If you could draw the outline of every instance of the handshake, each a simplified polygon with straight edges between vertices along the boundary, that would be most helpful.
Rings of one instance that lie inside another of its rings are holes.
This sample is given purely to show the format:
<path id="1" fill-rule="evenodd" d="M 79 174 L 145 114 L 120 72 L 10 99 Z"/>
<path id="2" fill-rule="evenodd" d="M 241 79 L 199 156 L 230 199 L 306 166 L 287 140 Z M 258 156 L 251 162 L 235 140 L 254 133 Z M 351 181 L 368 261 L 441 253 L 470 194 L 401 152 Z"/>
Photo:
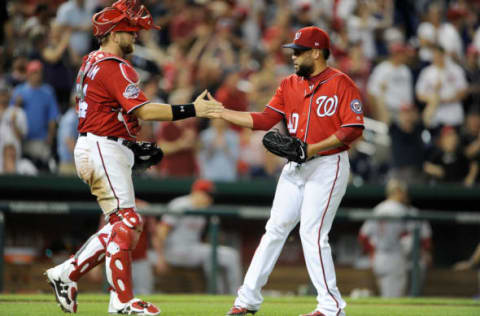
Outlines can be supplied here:
<path id="1" fill-rule="evenodd" d="M 206 118 L 221 118 L 224 110 L 223 104 L 219 102 L 205 89 L 193 102 L 195 108 L 196 116 Z"/>

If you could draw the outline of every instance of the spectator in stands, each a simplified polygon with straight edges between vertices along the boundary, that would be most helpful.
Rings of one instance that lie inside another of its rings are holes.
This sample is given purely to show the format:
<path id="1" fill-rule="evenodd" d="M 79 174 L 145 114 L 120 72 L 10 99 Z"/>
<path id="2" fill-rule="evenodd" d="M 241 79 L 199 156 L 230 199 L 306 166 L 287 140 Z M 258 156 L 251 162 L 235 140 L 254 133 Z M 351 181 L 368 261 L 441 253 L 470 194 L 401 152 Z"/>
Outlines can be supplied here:
<path id="1" fill-rule="evenodd" d="M 458 63 L 463 63 L 464 57 L 464 44 L 462 39 L 463 33 L 463 29 L 465 22 L 465 18 L 467 17 L 468 13 L 465 8 L 463 8 L 457 5 L 453 5 L 446 11 L 447 22 L 444 22 L 438 30 L 437 36 L 439 44 L 443 47 L 449 56 Z"/>
<path id="2" fill-rule="evenodd" d="M 401 239 L 408 233 L 408 228 L 406 222 L 398 220 L 378 219 L 368 219 L 362 226 L 359 233 L 359 240 L 364 249 L 371 254 L 372 267 L 382 297 L 400 297 L 406 295 L 407 277 L 407 270 L 408 266 L 407 257 L 403 250 Z M 373 211 L 374 215 L 380 217 L 390 217 L 392 218 L 405 216 L 408 212 L 408 196 L 406 183 L 393 179 L 387 183 L 386 191 L 387 199 L 376 206 Z"/>
<path id="3" fill-rule="evenodd" d="M 402 106 L 406 104 L 413 104 L 413 79 L 412 74 L 406 63 L 408 56 L 409 48 L 403 44 L 397 43 L 390 46 L 389 51 L 390 53 L 388 59 L 382 62 L 375 67 L 369 79 L 368 86 L 368 91 L 371 102 L 374 108 L 375 117 L 383 122 L 387 123 L 398 120 L 399 113 Z"/>
<path id="4" fill-rule="evenodd" d="M 0 144 L 7 142 L 14 144 L 19 159 L 22 152 L 22 142 L 27 133 L 28 129 L 26 115 L 19 103 L 15 104 L 15 106 L 9 107 L 10 91 L 6 86 L 0 86 Z"/>
<path id="5" fill-rule="evenodd" d="M 12 70 L 10 73 L 6 74 L 6 82 L 9 86 L 14 87 L 25 82 L 27 75 L 27 68 L 28 60 L 26 57 L 22 56 L 17 56 L 13 61 Z"/>
<path id="6" fill-rule="evenodd" d="M 163 215 L 161 224 L 157 228 L 156 241 L 155 246 L 158 250 L 157 253 L 163 253 L 163 255 L 159 255 L 156 267 L 158 272 L 163 273 L 168 272 L 168 265 L 187 267 L 193 267 L 202 266 L 207 276 L 211 275 L 212 265 L 211 259 L 212 245 L 201 242 L 201 236 L 206 224 L 206 218 L 203 216 L 191 216 L 193 215 L 184 216 L 171 214 Z M 231 247 L 223 246 L 218 246 L 217 253 L 219 272 L 217 275 L 217 293 L 230 294 L 234 294 L 240 288 L 242 272 L 240 257 L 238 251 Z M 213 202 L 212 193 L 214 189 L 214 184 L 210 181 L 202 179 L 198 179 L 192 184 L 191 193 L 187 195 L 176 198 L 169 203 L 168 207 L 171 212 L 178 212 L 188 210 L 197 210 L 207 208 L 211 206 Z"/>
<path id="7" fill-rule="evenodd" d="M 377 14 L 374 2 L 358 1 L 355 10 L 355 14 L 346 20 L 350 40 L 355 42 L 360 41 L 362 44 L 364 55 L 367 59 L 372 60 L 377 56 L 377 50 L 375 44 L 375 31 L 377 30 L 386 28 L 392 25 L 393 19 L 393 1 L 386 1 L 387 5 L 383 9 L 381 14 Z"/>
<path id="8" fill-rule="evenodd" d="M 421 71 L 416 86 L 416 94 L 418 99 L 427 104 L 425 111 L 432 113 L 431 123 L 432 127 L 441 127 L 442 125 L 459 126 L 464 122 L 464 111 L 461 103 L 467 92 L 467 83 L 465 73 L 461 67 L 446 58 L 444 48 L 438 45 L 434 47 L 433 56 L 433 63 Z"/>
<path id="9" fill-rule="evenodd" d="M 59 123 L 57 134 L 57 152 L 59 160 L 58 173 L 64 175 L 75 175 L 76 171 L 75 164 L 73 156 L 74 149 L 78 135 L 77 127 L 78 125 L 78 117 L 76 111 L 76 103 L 72 99 L 70 108 L 62 116 Z"/>
<path id="10" fill-rule="evenodd" d="M 27 159 L 22 159 L 19 155 L 16 147 L 14 143 L 10 141 L 6 141 L 1 143 L 0 152 L 1 155 L 0 160 L 1 163 L 0 168 L 0 174 L 9 174 L 32 175 L 37 175 L 37 170 L 35 166 Z"/>
<path id="11" fill-rule="evenodd" d="M 338 68 L 349 75 L 351 79 L 355 82 L 360 91 L 362 100 L 364 100 L 364 109 L 366 113 L 371 113 L 369 101 L 367 103 L 367 83 L 369 79 L 371 68 L 371 64 L 369 60 L 364 56 L 364 52 L 362 48 L 362 43 L 359 41 L 349 45 L 347 54 L 343 57 L 339 59 L 338 64 Z"/>
<path id="12" fill-rule="evenodd" d="M 294 1 L 294 7 L 292 11 L 293 15 L 293 19 L 292 26 L 294 29 L 298 29 L 309 26 L 315 25 L 315 20 L 313 17 L 314 11 L 312 7 L 312 4 L 310 0 L 300 0 L 298 1 Z"/>
<path id="13" fill-rule="evenodd" d="M 69 0 L 60 5 L 57 11 L 56 22 L 59 25 L 72 32 L 70 39 L 69 45 L 72 55 L 72 60 L 74 65 L 79 65 L 84 54 L 86 54 L 90 49 L 91 36 L 90 34 L 92 26 L 91 25 L 91 18 L 92 12 L 88 11 L 85 5 L 85 0 Z"/>
<path id="14" fill-rule="evenodd" d="M 280 82 L 278 79 L 286 75 L 278 72 L 276 67 L 274 58 L 270 56 L 266 56 L 261 60 L 262 64 L 258 72 L 254 73 L 249 77 L 249 81 L 251 84 L 251 88 L 248 94 L 248 99 L 250 102 L 250 110 L 261 111 L 264 106 L 270 101 L 272 93 L 273 93 Z"/>
<path id="15" fill-rule="evenodd" d="M 467 53 L 465 65 L 465 70 L 466 74 L 469 84 L 468 91 L 468 95 L 464 101 L 464 105 L 467 112 L 473 107 L 480 107 L 480 48 L 476 48 L 472 43 L 467 49 Z"/>
<path id="16" fill-rule="evenodd" d="M 215 95 L 215 99 L 222 103 L 226 107 L 233 110 L 240 111 L 246 111 L 248 106 L 248 101 L 247 94 L 243 91 L 239 89 L 240 74 L 237 70 L 232 70 L 226 74 L 225 78 L 222 85 L 220 86 Z M 241 128 L 232 124 L 230 126 L 235 130 L 240 132 Z"/>
<path id="17" fill-rule="evenodd" d="M 433 59 L 433 49 L 435 45 L 436 41 L 436 30 L 432 23 L 426 22 L 422 22 L 417 29 L 418 46 L 419 46 L 418 52 L 418 56 L 422 66 L 425 66 L 431 63 Z"/>
<path id="18" fill-rule="evenodd" d="M 198 175 L 198 167 L 195 155 L 196 146 L 198 140 L 197 121 L 194 117 L 189 119 L 167 122 L 162 122 L 156 135 L 157 145 L 163 149 L 164 157 L 160 164 L 155 167 L 158 172 L 163 176 L 168 177 L 192 177 Z M 172 104 L 183 104 L 189 102 L 192 91 L 188 89 L 181 88 L 176 90 L 170 95 L 169 102 L 176 102 Z"/>
<path id="19" fill-rule="evenodd" d="M 439 1 L 429 3 L 425 17 L 425 21 L 420 24 L 417 30 L 417 35 L 421 43 L 420 56 L 421 60 L 426 62 L 433 61 L 433 50 L 435 45 L 439 44 L 448 55 L 454 58 L 458 63 L 463 55 L 463 45 L 462 40 L 458 31 L 454 24 L 444 21 L 444 5 Z M 456 10 L 452 8 L 447 11 L 447 15 L 450 21 L 457 20 L 461 15 L 457 14 Z"/>
<path id="20" fill-rule="evenodd" d="M 460 145 L 460 141 L 458 133 L 453 127 L 447 126 L 442 128 L 438 141 L 438 144 L 426 160 L 423 168 L 425 173 L 435 182 L 450 183 L 461 183 L 465 186 L 472 186 L 478 174 L 478 162 L 468 159 Z"/>
<path id="21" fill-rule="evenodd" d="M 229 123 L 221 119 L 212 119 L 210 122 L 210 127 L 200 133 L 199 142 L 198 160 L 200 169 L 200 173 L 203 178 L 215 181 L 235 181 L 237 178 L 237 163 L 239 155 L 239 137 L 237 133 L 229 128 Z"/>
<path id="22" fill-rule="evenodd" d="M 50 27 L 47 40 L 45 46 L 40 52 L 42 60 L 44 61 L 44 80 L 54 88 L 62 114 L 68 110 L 70 102 L 70 96 L 74 80 L 73 67 L 68 47 L 70 39 L 72 33 L 71 30 L 53 22 Z"/>
<path id="23" fill-rule="evenodd" d="M 56 122 L 59 112 L 55 95 L 53 89 L 48 85 L 43 83 L 42 76 L 42 65 L 39 60 L 29 61 L 27 68 L 27 82 L 19 85 L 14 89 L 10 101 L 10 106 L 23 107 L 26 114 L 28 130 L 23 149 L 23 153 L 37 163 L 42 167 L 46 167 L 51 156 L 51 149 L 56 133 Z"/>
<path id="24" fill-rule="evenodd" d="M 250 129 L 242 129 L 239 134 L 240 138 L 240 147 L 238 169 L 240 175 L 253 178 L 258 177 L 272 177 L 277 175 L 277 173 L 281 171 L 281 168 L 285 163 L 284 159 L 278 156 L 272 154 L 265 149 L 262 144 L 262 139 L 266 132 L 264 131 L 253 131 Z"/>
<path id="25" fill-rule="evenodd" d="M 480 109 L 476 108 L 472 108 L 466 117 L 465 123 L 460 132 L 461 141 L 461 145 L 467 158 L 480 162 Z"/>
<path id="26" fill-rule="evenodd" d="M 390 176 L 397 179 L 400 179 L 409 183 L 419 183 L 423 182 L 422 173 L 423 164 L 426 158 L 427 145 L 424 141 L 423 134 L 425 130 L 424 124 L 420 118 L 417 107 L 412 104 L 404 104 L 398 109 L 397 116 L 397 120 L 392 120 L 389 125 L 389 133 L 391 141 L 391 167 Z"/>
<path id="27" fill-rule="evenodd" d="M 19 105 L 10 107 L 8 106 L 10 95 L 8 88 L 5 86 L 1 86 L 0 89 L 0 173 L 36 174 L 35 168 L 30 168 L 31 163 L 21 159 L 22 151 L 22 141 L 27 133 L 27 121 L 25 113 Z"/>
<path id="28" fill-rule="evenodd" d="M 480 52 L 480 26 L 478 26 L 475 32 L 473 39 L 472 44 L 478 52 L 479 50 Z"/>
<path id="29" fill-rule="evenodd" d="M 27 37 L 31 38 L 41 34 L 46 35 L 48 32 L 50 22 L 50 18 L 51 14 L 49 6 L 45 3 L 37 3 L 35 8 L 34 15 L 30 16 L 25 22 L 22 29 L 23 34 Z"/>

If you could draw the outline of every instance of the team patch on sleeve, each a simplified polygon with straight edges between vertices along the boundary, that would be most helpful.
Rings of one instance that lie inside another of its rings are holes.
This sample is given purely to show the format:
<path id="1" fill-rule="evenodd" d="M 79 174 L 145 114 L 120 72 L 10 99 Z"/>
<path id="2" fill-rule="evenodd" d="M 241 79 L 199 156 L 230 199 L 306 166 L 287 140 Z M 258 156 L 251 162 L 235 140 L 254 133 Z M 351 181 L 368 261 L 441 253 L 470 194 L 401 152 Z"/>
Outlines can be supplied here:
<path id="1" fill-rule="evenodd" d="M 122 74 L 127 81 L 134 84 L 138 84 L 139 80 L 139 76 L 137 72 L 129 65 L 124 63 L 120 63 L 120 67 Z"/>
<path id="2" fill-rule="evenodd" d="M 123 91 L 123 96 L 127 99 L 134 99 L 138 97 L 140 93 L 140 89 L 134 84 L 133 83 L 126 86 L 124 93 Z"/>
<path id="3" fill-rule="evenodd" d="M 350 106 L 352 111 L 357 114 L 361 114 L 363 112 L 362 105 L 361 101 L 357 99 L 355 99 L 351 101 Z"/>

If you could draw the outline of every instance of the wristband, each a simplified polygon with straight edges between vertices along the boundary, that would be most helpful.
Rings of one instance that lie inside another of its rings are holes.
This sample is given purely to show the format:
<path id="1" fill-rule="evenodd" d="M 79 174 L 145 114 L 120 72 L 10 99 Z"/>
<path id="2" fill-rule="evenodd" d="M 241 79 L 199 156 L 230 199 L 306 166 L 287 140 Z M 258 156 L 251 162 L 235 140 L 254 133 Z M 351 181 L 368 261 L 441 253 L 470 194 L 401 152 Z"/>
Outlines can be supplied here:
<path id="1" fill-rule="evenodd" d="M 172 113 L 172 121 L 178 120 L 190 117 L 195 117 L 196 113 L 195 108 L 193 103 L 187 103 L 189 104 L 185 104 L 171 105 Z"/>

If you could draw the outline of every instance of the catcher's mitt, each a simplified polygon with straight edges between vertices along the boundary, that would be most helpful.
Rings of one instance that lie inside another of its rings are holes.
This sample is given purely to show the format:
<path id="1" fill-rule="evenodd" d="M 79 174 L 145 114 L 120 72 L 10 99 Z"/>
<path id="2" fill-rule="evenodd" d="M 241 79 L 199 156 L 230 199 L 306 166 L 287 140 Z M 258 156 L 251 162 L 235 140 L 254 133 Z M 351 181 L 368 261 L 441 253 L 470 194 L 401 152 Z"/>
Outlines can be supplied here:
<path id="1" fill-rule="evenodd" d="M 150 166 L 158 164 L 163 158 L 163 152 L 155 143 L 145 142 L 132 142 L 129 147 L 133 151 L 135 158 L 133 169 L 136 171 L 142 171 L 148 169 Z"/>
<path id="2" fill-rule="evenodd" d="M 271 152 L 276 155 L 286 158 L 290 161 L 293 161 L 299 163 L 304 163 L 307 159 L 307 144 L 301 140 L 297 138 L 282 134 L 278 131 L 269 131 L 264 135 L 263 140 L 263 144 L 267 150 Z"/>

